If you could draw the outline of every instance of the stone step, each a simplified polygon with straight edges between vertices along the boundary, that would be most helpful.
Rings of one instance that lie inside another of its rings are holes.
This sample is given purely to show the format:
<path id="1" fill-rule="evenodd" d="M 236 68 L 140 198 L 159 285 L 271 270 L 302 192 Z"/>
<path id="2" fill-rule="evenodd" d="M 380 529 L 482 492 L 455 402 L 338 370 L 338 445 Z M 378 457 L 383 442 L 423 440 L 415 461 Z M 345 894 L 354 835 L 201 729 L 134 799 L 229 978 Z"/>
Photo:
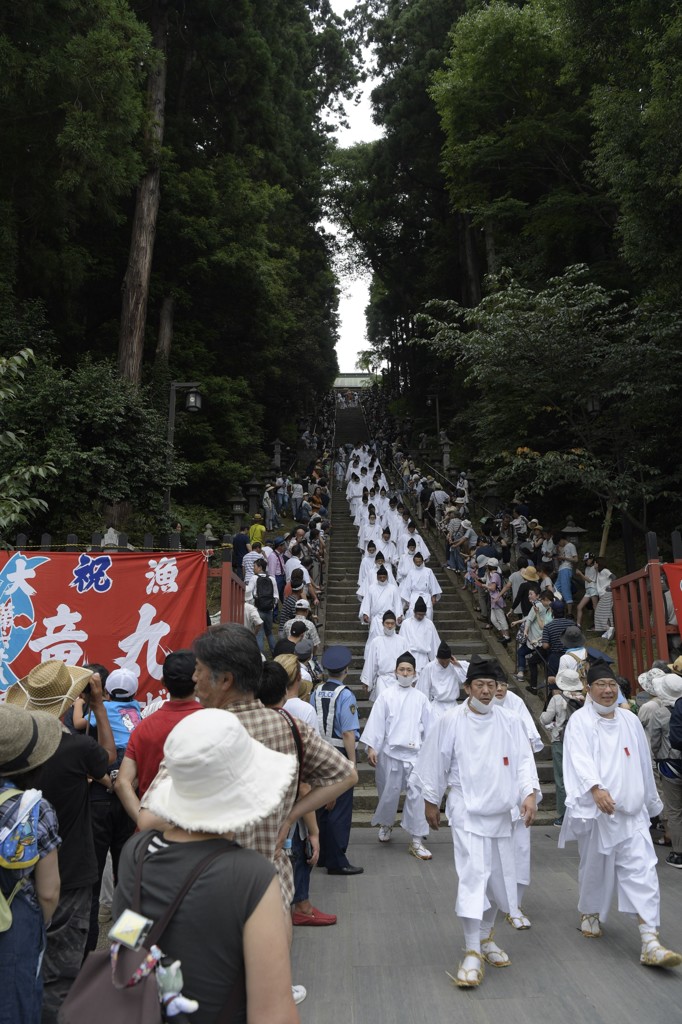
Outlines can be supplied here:
<path id="1" fill-rule="evenodd" d="M 369 764 L 367 760 L 359 760 L 357 766 L 359 782 L 355 789 L 356 794 L 359 789 L 371 788 L 375 790 L 375 769 Z M 536 760 L 536 766 L 543 793 L 549 792 L 549 787 L 553 787 L 554 779 L 552 764 L 550 754 L 550 759 Z M 537 758 L 543 757 L 543 751 L 537 755 Z M 360 750 L 364 752 L 365 747 L 361 745 Z M 359 756 L 365 758 L 364 753 Z"/>

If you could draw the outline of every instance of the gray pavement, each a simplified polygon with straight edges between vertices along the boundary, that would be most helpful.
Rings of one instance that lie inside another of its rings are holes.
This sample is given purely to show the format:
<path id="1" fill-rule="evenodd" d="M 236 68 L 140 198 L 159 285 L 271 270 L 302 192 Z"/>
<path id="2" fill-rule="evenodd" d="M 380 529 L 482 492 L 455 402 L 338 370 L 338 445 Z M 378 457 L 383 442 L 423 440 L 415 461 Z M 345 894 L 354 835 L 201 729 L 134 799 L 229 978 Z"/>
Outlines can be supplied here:
<path id="1" fill-rule="evenodd" d="M 378 845 L 375 829 L 353 829 L 349 851 L 351 862 L 365 867 L 364 875 L 341 879 L 316 868 L 311 879 L 311 901 L 323 911 L 339 914 L 338 925 L 328 928 L 294 928 L 293 980 L 308 987 L 308 997 L 299 1007 L 302 1024 L 501 1024 L 678 1024 L 682 1019 L 682 968 L 668 972 L 639 965 L 639 936 L 636 921 L 613 908 L 601 939 L 585 939 L 578 931 L 576 843 L 561 851 L 557 849 L 558 829 L 536 826 L 533 830 L 533 876 L 523 907 L 533 923 L 530 931 L 516 932 L 501 919 L 496 926 L 497 939 L 513 960 L 505 970 L 487 967 L 484 981 L 478 990 L 458 990 L 445 974 L 454 973 L 464 942 L 454 910 L 456 882 L 449 831 L 441 831 L 427 842 L 435 857 L 426 864 L 407 855 L 407 836 L 397 827 L 390 845 Z M 671 948 L 682 951 L 682 873 L 663 864 L 668 849 L 659 851 L 662 906 L 661 940 Z"/>

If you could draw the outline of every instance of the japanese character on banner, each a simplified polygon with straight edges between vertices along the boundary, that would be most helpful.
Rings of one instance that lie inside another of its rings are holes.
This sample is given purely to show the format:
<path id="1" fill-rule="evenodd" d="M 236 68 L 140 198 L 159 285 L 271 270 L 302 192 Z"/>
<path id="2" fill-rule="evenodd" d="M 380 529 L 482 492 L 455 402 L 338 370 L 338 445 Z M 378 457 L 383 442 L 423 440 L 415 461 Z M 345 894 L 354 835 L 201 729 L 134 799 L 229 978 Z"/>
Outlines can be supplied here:
<path id="1" fill-rule="evenodd" d="M 81 644 L 88 641 L 88 633 L 81 629 L 76 628 L 82 617 L 78 612 L 72 611 L 67 604 L 59 604 L 55 616 L 43 618 L 43 626 L 45 630 L 45 635 L 31 639 L 28 646 L 32 650 L 41 654 L 41 662 L 52 660 L 60 660 L 69 665 L 77 665 L 84 654 Z"/>
<path id="2" fill-rule="evenodd" d="M 30 581 L 36 579 L 36 568 L 51 560 L 46 556 L 27 557 L 19 551 L 14 553 L 0 572 L 0 691 L 5 691 L 19 679 L 10 666 L 22 653 L 36 628 L 35 615 L 32 598 L 36 591 Z M 17 619 L 24 619 L 27 625 L 17 625 Z"/>
<path id="3" fill-rule="evenodd" d="M 93 589 L 97 593 L 107 593 L 114 583 L 107 573 L 112 567 L 112 558 L 108 555 L 93 557 L 81 552 L 77 567 L 72 571 L 73 579 L 69 584 L 70 587 L 75 587 L 80 595 Z"/>
<path id="4" fill-rule="evenodd" d="M 139 619 L 135 631 L 118 643 L 125 656 L 113 660 L 121 668 L 129 669 L 139 678 L 141 670 L 138 661 L 146 645 L 146 669 L 151 677 L 158 680 L 162 679 L 162 672 L 163 662 L 159 663 L 157 657 L 159 648 L 165 658 L 170 652 L 161 646 L 161 641 L 171 630 L 171 626 L 163 620 L 152 622 L 157 612 L 153 605 L 144 603 L 139 610 Z"/>
<path id="5" fill-rule="evenodd" d="M 150 559 L 148 563 L 151 570 L 144 575 L 149 581 L 146 590 L 146 594 L 155 594 L 159 592 L 170 593 L 178 591 L 177 577 L 178 573 L 177 561 L 175 556 L 171 557 L 162 556 L 159 560 Z"/>

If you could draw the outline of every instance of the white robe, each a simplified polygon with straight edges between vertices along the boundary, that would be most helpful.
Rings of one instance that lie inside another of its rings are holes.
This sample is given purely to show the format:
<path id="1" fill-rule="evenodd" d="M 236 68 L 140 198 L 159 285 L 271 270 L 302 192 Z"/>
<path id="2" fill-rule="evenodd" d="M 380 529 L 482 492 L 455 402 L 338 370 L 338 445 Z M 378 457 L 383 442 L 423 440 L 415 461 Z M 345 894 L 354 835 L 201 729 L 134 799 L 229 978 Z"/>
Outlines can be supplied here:
<path id="1" fill-rule="evenodd" d="M 413 567 L 413 555 L 409 551 L 399 557 L 397 568 L 397 582 L 399 587 Z"/>
<path id="2" fill-rule="evenodd" d="M 395 613 L 396 619 L 401 618 L 403 614 L 402 605 L 398 589 L 394 583 L 388 582 L 384 585 L 374 582 L 367 589 L 360 607 L 359 616 L 362 622 L 364 616 L 368 617 L 371 624 L 378 615 L 381 622 L 381 616 L 389 609 Z"/>
<path id="3" fill-rule="evenodd" d="M 528 708 L 522 698 L 508 690 L 500 706 L 511 712 L 516 714 L 520 717 L 533 752 L 536 753 L 542 750 L 544 746 L 544 742 L 541 737 L 535 724 Z"/>
<path id="4" fill-rule="evenodd" d="M 371 824 L 392 826 L 395 819 L 401 792 L 406 788 L 406 796 L 400 826 L 411 835 L 425 838 L 429 832 L 424 811 L 424 802 L 412 771 L 419 751 L 431 724 L 430 706 L 424 695 L 412 687 L 395 686 L 383 691 L 372 708 L 360 741 L 377 752 L 376 780 L 379 799 Z"/>
<path id="5" fill-rule="evenodd" d="M 404 643 L 403 651 L 408 651 L 415 657 L 416 665 L 416 670 L 418 674 L 424 669 L 428 662 L 434 659 L 441 641 L 435 626 L 428 616 L 421 620 L 412 616 L 403 622 L 400 628 L 400 636 Z"/>
<path id="6" fill-rule="evenodd" d="M 442 717 L 451 707 L 455 707 L 460 693 L 460 687 L 465 681 L 468 662 L 460 662 L 457 667 L 451 663 L 443 667 L 436 658 L 431 661 L 420 671 L 416 686 L 427 698 L 431 703 L 431 709 L 434 716 L 438 718 Z"/>
<path id="7" fill-rule="evenodd" d="M 396 663 L 399 656 L 405 652 L 404 642 L 395 630 L 392 636 L 387 636 L 383 633 L 373 638 L 367 645 L 367 654 L 359 680 L 369 688 L 369 701 L 375 701 L 385 688 L 397 685 L 395 674 Z"/>
<path id="8" fill-rule="evenodd" d="M 361 551 L 365 551 L 370 540 L 374 541 L 377 547 L 377 552 L 382 550 L 381 543 L 381 533 L 382 529 L 381 524 L 377 521 L 372 525 L 368 519 L 360 528 L 358 536 L 358 547 Z"/>
<path id="9" fill-rule="evenodd" d="M 533 792 L 539 795 L 540 787 L 531 749 L 519 718 L 496 706 L 486 715 L 474 713 L 467 702 L 447 712 L 426 737 L 415 767 L 415 773 L 426 801 L 439 806 L 446 787 L 450 788 L 446 808 L 453 838 L 456 868 L 459 880 L 456 911 L 459 916 L 480 920 L 492 902 L 513 916 L 518 913 L 517 882 L 512 833 L 520 801 Z"/>
<path id="10" fill-rule="evenodd" d="M 404 531 L 398 545 L 399 553 L 402 554 L 407 551 L 407 543 L 412 537 L 416 542 L 416 550 L 421 552 L 426 563 L 430 559 L 431 554 L 427 544 L 417 531 L 411 534 L 404 523 Z"/>
<path id="11" fill-rule="evenodd" d="M 414 605 L 420 596 L 424 598 L 427 608 L 427 614 L 429 618 L 433 618 L 433 610 L 432 597 L 439 598 L 442 593 L 442 589 L 431 569 L 423 565 L 419 567 L 414 565 L 403 581 L 400 588 L 400 596 L 407 606 L 406 616 L 412 616 Z"/>
<path id="12" fill-rule="evenodd" d="M 619 910 L 639 915 L 649 926 L 658 927 L 660 912 L 660 897 L 656 872 L 657 860 L 649 830 L 649 819 L 659 814 L 663 806 L 656 789 L 648 743 L 641 723 L 629 710 L 617 708 L 613 720 L 600 716 L 591 702 L 571 716 L 566 726 L 563 749 L 564 782 L 566 790 L 566 812 L 559 839 L 559 846 L 572 839 L 578 839 L 580 858 L 579 883 L 580 891 L 578 907 L 581 913 L 599 913 L 602 920 L 606 920 L 613 894 L 617 889 Z M 601 813 L 590 790 L 599 784 L 610 793 L 616 805 L 613 815 Z"/>
<path id="13" fill-rule="evenodd" d="M 377 543 L 377 551 L 381 551 L 384 555 L 387 564 L 393 566 L 397 566 L 398 560 L 397 548 L 392 539 L 386 540 L 381 536 Z"/>
<path id="14" fill-rule="evenodd" d="M 356 593 L 359 599 L 362 600 L 368 587 L 376 581 L 377 564 L 375 560 L 375 554 L 371 555 L 367 554 L 361 559 L 358 577 L 358 589 Z"/>

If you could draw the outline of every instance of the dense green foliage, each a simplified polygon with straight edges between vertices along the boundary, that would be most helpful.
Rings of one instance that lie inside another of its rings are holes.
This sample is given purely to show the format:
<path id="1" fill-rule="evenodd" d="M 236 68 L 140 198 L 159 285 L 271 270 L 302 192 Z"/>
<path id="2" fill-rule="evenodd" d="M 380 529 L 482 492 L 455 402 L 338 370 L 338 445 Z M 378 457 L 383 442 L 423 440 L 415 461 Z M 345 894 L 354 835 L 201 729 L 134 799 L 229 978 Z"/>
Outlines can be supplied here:
<path id="1" fill-rule="evenodd" d="M 60 374 L 58 389 L 71 410 L 80 404 L 88 372 L 116 391 L 109 364 L 117 355 L 121 300 L 138 185 L 152 164 L 160 167 L 160 202 L 155 232 L 139 398 L 150 427 L 156 412 L 166 418 L 169 380 L 200 380 L 205 397 L 204 412 L 188 426 L 178 417 L 177 442 L 188 464 L 182 500 L 220 504 L 263 458 L 260 447 L 278 435 L 292 440 L 296 415 L 313 407 L 315 394 L 327 389 L 336 372 L 337 286 L 332 267 L 333 243 L 321 228 L 322 171 L 329 145 L 328 112 L 354 83 L 353 48 L 326 0 L 233 0 L 197 0 L 190 5 L 172 0 L 21 0 L 8 0 L 0 12 L 0 125 L 4 155 L 0 170 L 0 293 L 6 318 L 21 321 L 26 304 L 41 303 L 53 342 L 48 353 L 40 336 L 20 340 L 34 348 L 43 372 Z M 124 501 L 153 514 L 163 494 L 164 473 L 143 477 L 155 492 L 148 500 L 113 472 L 102 479 L 101 504 Z M 160 112 L 149 108 L 147 85 L 164 61 L 155 47 L 160 21 L 166 28 L 163 142 L 154 147 L 150 130 Z M 76 469 L 75 448 L 85 440 L 66 418 L 61 476 L 70 485 L 66 463 Z M 38 488 L 57 518 L 63 520 L 56 492 Z M 18 350 L 8 341 L 0 351 L 9 356 Z"/>
<path id="2" fill-rule="evenodd" d="M 350 254 L 362 259 L 373 275 L 368 321 L 371 350 L 362 354 L 365 365 L 380 367 L 397 412 L 408 398 L 419 429 L 434 433 L 433 412 L 424 408 L 425 395 L 439 393 L 441 417 L 453 437 L 455 458 L 473 469 L 480 481 L 492 474 L 505 495 L 521 484 L 532 497 L 556 490 L 587 511 L 615 507 L 639 527 L 662 515 L 661 527 L 680 522 L 680 429 L 672 410 L 682 382 L 678 371 L 682 306 L 682 248 L 680 192 L 682 10 L 674 0 L 652 5 L 645 0 L 480 0 L 402 3 L 398 0 L 366 0 L 357 7 L 354 29 L 366 44 L 373 44 L 376 70 L 384 78 L 373 94 L 374 116 L 386 133 L 381 140 L 337 155 L 331 206 L 352 237 Z"/>

